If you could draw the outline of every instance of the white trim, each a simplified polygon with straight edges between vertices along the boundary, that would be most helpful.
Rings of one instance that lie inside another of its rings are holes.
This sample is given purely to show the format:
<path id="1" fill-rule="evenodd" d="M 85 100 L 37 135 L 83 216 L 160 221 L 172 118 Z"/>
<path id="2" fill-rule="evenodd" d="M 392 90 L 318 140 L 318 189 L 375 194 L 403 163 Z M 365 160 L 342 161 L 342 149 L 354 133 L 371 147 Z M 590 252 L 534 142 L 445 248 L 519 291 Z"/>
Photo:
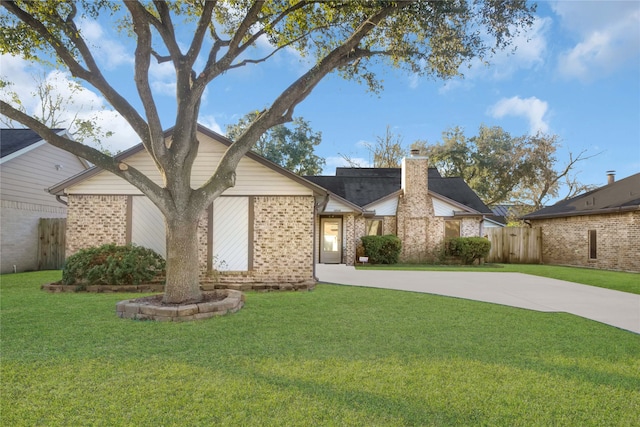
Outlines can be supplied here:
<path id="1" fill-rule="evenodd" d="M 0 159 L 0 164 L 4 164 L 4 163 L 27 153 L 28 152 L 33 150 L 46 144 L 47 140 L 41 139 L 40 140 L 29 145 L 23 148 Z M 57 133 L 58 136 L 65 136 L 69 139 L 73 140 L 72 136 L 68 133 L 66 129 L 64 129 Z M 85 168 L 89 168 L 89 163 L 85 160 L 76 155 Z"/>
<path id="2" fill-rule="evenodd" d="M 0 164 L 2 164 L 8 161 L 18 157 L 41 146 L 42 146 L 47 143 L 45 140 L 41 140 L 37 142 L 36 142 L 17 151 L 4 157 L 0 160 Z"/>

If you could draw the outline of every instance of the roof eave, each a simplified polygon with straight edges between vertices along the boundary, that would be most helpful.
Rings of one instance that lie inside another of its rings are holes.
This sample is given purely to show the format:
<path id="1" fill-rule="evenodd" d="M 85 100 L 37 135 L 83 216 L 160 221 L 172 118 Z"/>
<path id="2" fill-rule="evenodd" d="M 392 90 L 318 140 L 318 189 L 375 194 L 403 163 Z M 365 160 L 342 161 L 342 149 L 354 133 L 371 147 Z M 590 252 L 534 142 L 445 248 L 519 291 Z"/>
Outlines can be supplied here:
<path id="1" fill-rule="evenodd" d="M 459 202 L 442 195 L 429 190 L 428 194 L 441 200 L 458 207 L 461 208 L 464 212 L 468 212 L 472 216 L 485 215 L 489 215 L 493 212 L 481 212 Z"/>
<path id="2" fill-rule="evenodd" d="M 253 160 L 285 176 L 310 189 L 317 195 L 326 195 L 330 192 L 322 187 L 278 165 L 259 155 L 249 151 L 246 155 Z M 103 171 L 100 167 L 94 166 L 49 188 L 48 192 L 55 195 L 65 195 L 64 190 Z M 198 131 L 227 146 L 234 144 L 231 140 L 199 124 L 198 125 Z M 140 143 L 120 153 L 114 157 L 118 161 L 122 161 L 131 156 L 139 152 L 144 150 L 144 144 Z M 165 138 L 171 135 L 174 128 L 170 128 L 163 133 Z"/>
<path id="3" fill-rule="evenodd" d="M 536 220 L 547 219 L 562 218 L 578 216 L 586 216 L 602 214 L 621 213 L 631 212 L 636 211 L 640 211 L 640 205 L 636 205 L 632 206 L 624 206 L 620 207 L 608 208 L 586 211 L 580 211 L 564 212 L 552 214 L 530 215 L 525 215 L 519 219 L 526 220 Z"/>

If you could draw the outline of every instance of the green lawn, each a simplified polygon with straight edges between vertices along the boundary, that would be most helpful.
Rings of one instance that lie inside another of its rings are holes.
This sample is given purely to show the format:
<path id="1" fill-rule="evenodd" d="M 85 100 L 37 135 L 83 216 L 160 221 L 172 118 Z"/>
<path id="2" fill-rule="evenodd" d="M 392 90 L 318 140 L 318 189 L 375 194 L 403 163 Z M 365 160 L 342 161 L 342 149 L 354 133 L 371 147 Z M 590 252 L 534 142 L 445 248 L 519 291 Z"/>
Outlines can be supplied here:
<path id="1" fill-rule="evenodd" d="M 418 265 L 413 264 L 397 264 L 393 265 L 375 265 L 361 266 L 357 268 L 368 269 L 414 270 L 457 271 L 515 272 L 547 277 L 632 293 L 640 295 L 640 273 L 621 272 L 562 266 L 545 265 L 505 264 L 490 264 L 475 266 Z"/>
<path id="2" fill-rule="evenodd" d="M 566 426 L 640 426 L 640 335 L 567 314 L 535 312 L 471 301 L 398 291 L 319 285 L 314 292 L 248 293 L 245 308 L 236 314 L 190 323 L 144 322 L 120 319 L 115 316 L 115 303 L 132 295 L 102 294 L 48 294 L 39 290 L 40 284 L 60 278 L 59 271 L 0 276 L 1 351 L 0 424 L 8 426 L 175 426 L 318 426 L 322 425 L 403 426 L 417 425 Z"/>

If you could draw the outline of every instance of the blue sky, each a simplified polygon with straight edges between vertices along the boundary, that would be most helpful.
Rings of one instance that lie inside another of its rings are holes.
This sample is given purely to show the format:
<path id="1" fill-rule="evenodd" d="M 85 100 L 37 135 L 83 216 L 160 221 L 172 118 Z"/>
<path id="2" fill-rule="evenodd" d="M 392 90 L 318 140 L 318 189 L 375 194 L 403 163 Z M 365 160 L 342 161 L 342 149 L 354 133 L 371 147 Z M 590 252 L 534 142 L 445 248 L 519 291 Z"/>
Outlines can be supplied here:
<path id="1" fill-rule="evenodd" d="M 606 183 L 606 171 L 615 169 L 618 179 L 640 172 L 640 1 L 561 1 L 538 3 L 537 20 L 529 32 L 516 40 L 517 49 L 513 55 L 498 54 L 489 68 L 476 63 L 463 71 L 466 77 L 445 81 L 417 77 L 389 69 L 381 70 L 385 90 L 378 95 L 367 92 L 365 86 L 329 75 L 296 110 L 296 115 L 310 122 L 313 129 L 322 133 L 322 143 L 315 152 L 326 159 L 325 174 L 333 174 L 336 166 L 343 165 L 340 153 L 360 160 L 365 167 L 370 160 L 366 146 L 384 134 L 388 125 L 396 135 L 401 135 L 406 146 L 419 139 L 437 144 L 444 130 L 460 125 L 468 136 L 476 135 L 479 125 L 500 126 L 515 136 L 541 131 L 559 135 L 562 145 L 557 154 L 559 167 L 569 159 L 569 153 L 597 156 L 578 164 L 579 180 L 588 184 L 602 185 Z M 230 73 L 209 87 L 202 104 L 200 123 L 222 133 L 248 111 L 265 108 L 281 90 L 302 73 L 307 65 L 293 52 L 285 51 L 267 64 L 246 67 Z M 105 22 L 83 22 L 82 29 L 100 48 L 98 55 L 109 80 L 126 93 L 133 93 L 131 48 Z M 108 145 L 123 150 L 137 142 L 130 129 L 112 111 L 97 111 L 106 104 L 100 95 L 87 90 L 75 96 L 80 113 L 89 115 L 88 106 L 93 106 L 103 126 L 116 130 Z M 33 86 L 33 67 L 19 59 L 3 56 L 0 62 L 0 74 L 14 82 L 14 90 L 23 94 L 26 108 L 38 108 L 27 93 Z M 152 82 L 166 127 L 171 126 L 174 113 L 172 71 L 168 64 L 152 67 Z M 67 74 L 52 73 L 47 76 L 64 93 Z"/>

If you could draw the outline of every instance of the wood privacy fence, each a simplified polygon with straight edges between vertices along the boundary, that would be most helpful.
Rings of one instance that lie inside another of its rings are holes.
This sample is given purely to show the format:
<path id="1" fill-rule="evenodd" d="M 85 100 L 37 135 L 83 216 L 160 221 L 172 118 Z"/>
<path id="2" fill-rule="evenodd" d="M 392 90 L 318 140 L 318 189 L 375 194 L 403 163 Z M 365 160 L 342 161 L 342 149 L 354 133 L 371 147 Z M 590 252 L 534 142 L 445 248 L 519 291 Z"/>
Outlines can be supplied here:
<path id="1" fill-rule="evenodd" d="M 62 269 L 65 261 L 65 250 L 66 242 L 65 238 L 66 226 L 66 218 L 41 218 L 39 221 L 38 238 L 38 270 L 49 270 Z"/>
<path id="2" fill-rule="evenodd" d="M 489 228 L 484 230 L 491 243 L 491 249 L 489 255 L 486 259 L 487 262 L 492 262 L 522 264 L 534 264 L 542 262 L 542 241 L 540 228 L 521 227 L 505 227 L 501 228 Z"/>

